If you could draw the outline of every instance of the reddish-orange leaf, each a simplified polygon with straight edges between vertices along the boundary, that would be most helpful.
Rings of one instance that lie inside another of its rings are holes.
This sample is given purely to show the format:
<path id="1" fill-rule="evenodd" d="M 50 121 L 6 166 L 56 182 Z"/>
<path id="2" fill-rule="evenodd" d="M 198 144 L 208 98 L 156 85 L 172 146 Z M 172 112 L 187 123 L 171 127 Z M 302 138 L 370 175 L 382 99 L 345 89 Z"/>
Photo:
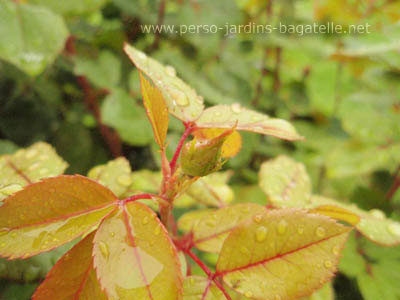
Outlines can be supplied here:
<path id="1" fill-rule="evenodd" d="M 161 92 L 158 88 L 150 83 L 141 72 L 139 72 L 140 78 L 143 101 L 148 117 L 152 125 L 156 141 L 162 149 L 163 148 L 168 129 L 168 125 L 169 121 L 167 105 Z"/>
<path id="2" fill-rule="evenodd" d="M 94 262 L 98 278 L 110 299 L 170 300 L 181 300 L 182 284 L 182 276 L 177 252 L 165 229 L 153 211 L 143 204 L 136 202 L 131 202 L 119 208 L 117 212 L 110 217 L 106 218 L 97 231 L 94 241 Z"/>
<path id="3" fill-rule="evenodd" d="M 48 274 L 44 282 L 38 288 L 33 296 L 32 300 L 52 300 L 56 299 L 69 300 L 107 300 L 106 295 L 102 291 L 99 283 L 97 279 L 93 264 L 92 254 L 94 233 L 92 233 L 76 245 L 60 259 Z"/>
<path id="4" fill-rule="evenodd" d="M 222 147 L 222 157 L 228 158 L 236 156 L 239 152 L 242 146 L 242 139 L 240 133 L 234 130 L 226 139 Z M 205 140 L 214 138 L 219 136 L 224 133 L 225 129 L 215 128 L 207 128 L 205 129 L 200 129 L 193 132 L 193 135 L 199 139 Z"/>
<path id="5" fill-rule="evenodd" d="M 341 250 L 351 229 L 342 225 L 331 219 L 321 215 L 309 214 L 302 210 L 294 209 L 270 210 L 258 218 L 243 224 L 230 233 L 225 241 L 216 267 L 217 273 L 229 286 L 250 299 L 294 299 L 309 295 L 314 291 L 319 288 L 333 276 L 336 270 Z"/>
<path id="6" fill-rule="evenodd" d="M 117 198 L 110 190 L 83 176 L 57 176 L 29 185 L 20 191 L 6 199 L 4 205 L 0 207 L 0 255 L 11 258 L 17 258 L 28 257 L 57 247 L 89 231 L 114 209 Z"/>

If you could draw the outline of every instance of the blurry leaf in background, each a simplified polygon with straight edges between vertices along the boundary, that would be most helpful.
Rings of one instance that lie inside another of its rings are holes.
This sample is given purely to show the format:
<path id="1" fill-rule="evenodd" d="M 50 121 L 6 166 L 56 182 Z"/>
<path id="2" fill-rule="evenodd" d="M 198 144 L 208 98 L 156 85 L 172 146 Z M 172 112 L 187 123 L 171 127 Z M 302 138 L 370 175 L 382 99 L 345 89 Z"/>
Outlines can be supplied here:
<path id="1" fill-rule="evenodd" d="M 43 5 L 48 7 L 55 12 L 65 15 L 70 15 L 81 14 L 95 11 L 105 4 L 108 0 L 71 0 L 65 1 L 43 0 L 30 0 L 29 2 L 33 4 Z"/>
<path id="2" fill-rule="evenodd" d="M 91 82 L 99 88 L 106 88 L 110 89 L 115 87 L 119 84 L 121 76 L 121 62 L 118 57 L 109 51 L 103 50 L 96 59 L 91 59 L 86 57 L 80 56 L 76 57 L 75 62 L 74 73 L 78 75 L 86 76 Z"/>
<path id="3" fill-rule="evenodd" d="M 123 140 L 132 145 L 142 146 L 147 145 L 153 140 L 153 132 L 150 124 L 148 121 L 144 108 L 136 103 L 132 97 L 126 92 L 120 89 L 114 89 L 105 99 L 101 109 L 103 121 L 105 124 L 110 126 L 117 130 Z"/>
<path id="4" fill-rule="evenodd" d="M 15 65 L 30 75 L 35 76 L 41 73 L 47 66 L 53 62 L 59 52 L 63 49 L 68 33 L 67 28 L 62 18 L 44 7 L 4 0 L 0 1 L 0 38 L 2 42 L 0 46 L 0 58 L 1 58 Z"/>

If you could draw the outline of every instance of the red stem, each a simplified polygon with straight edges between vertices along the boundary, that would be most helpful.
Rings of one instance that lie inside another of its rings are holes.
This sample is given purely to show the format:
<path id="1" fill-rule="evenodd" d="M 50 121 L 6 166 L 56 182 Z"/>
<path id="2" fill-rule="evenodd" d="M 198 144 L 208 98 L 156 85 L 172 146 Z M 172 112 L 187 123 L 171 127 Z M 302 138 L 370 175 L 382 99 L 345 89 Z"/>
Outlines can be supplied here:
<path id="1" fill-rule="evenodd" d="M 185 250 L 185 253 L 206 273 L 209 278 L 209 279 L 213 280 L 216 286 L 218 287 L 228 300 L 233 300 L 222 285 L 220 281 L 217 280 L 217 278 L 216 274 L 211 271 L 194 253 L 189 250 Z"/>
<path id="2" fill-rule="evenodd" d="M 194 128 L 191 124 L 189 125 L 185 124 L 186 128 L 186 129 L 181 138 L 178 145 L 173 157 L 170 163 L 171 174 L 175 174 L 174 173 L 176 169 L 177 161 L 179 157 L 181 151 L 185 141 L 190 134 L 194 131 L 195 127 Z"/>

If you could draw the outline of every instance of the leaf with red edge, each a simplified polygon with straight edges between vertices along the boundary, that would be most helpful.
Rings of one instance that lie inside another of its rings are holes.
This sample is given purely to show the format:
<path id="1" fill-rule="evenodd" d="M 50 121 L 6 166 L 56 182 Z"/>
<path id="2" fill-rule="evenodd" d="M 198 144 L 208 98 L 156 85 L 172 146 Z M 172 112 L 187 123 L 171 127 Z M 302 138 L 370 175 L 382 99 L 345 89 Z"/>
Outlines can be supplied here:
<path id="1" fill-rule="evenodd" d="M 5 199 L 4 203 L 0 208 L 0 256 L 14 258 L 26 258 L 42 252 L 50 250 L 76 238 L 89 231 L 114 209 L 117 198 L 110 190 L 87 178 L 79 175 L 73 176 L 62 175 L 57 177 L 49 178 L 30 185 L 13 195 Z"/>
<path id="2" fill-rule="evenodd" d="M 243 224 L 231 232 L 225 241 L 216 267 L 217 275 L 222 277 L 225 283 L 250 299 L 293 299 L 309 295 L 333 277 L 337 268 L 340 252 L 351 229 L 342 225 L 331 219 L 324 216 L 309 214 L 302 210 L 291 209 L 267 211 L 262 217 Z"/>
<path id="3" fill-rule="evenodd" d="M 102 291 L 93 266 L 92 252 L 93 248 L 93 240 L 95 233 L 92 233 L 76 245 L 60 259 L 49 273 L 46 278 L 33 295 L 33 300 L 51 300 L 55 299 L 72 300 L 107 300 L 106 295 Z"/>
<path id="4" fill-rule="evenodd" d="M 271 118 L 267 115 L 244 108 L 237 103 L 230 105 L 218 105 L 206 109 L 196 121 L 196 126 L 199 128 L 234 128 L 240 131 L 248 131 L 267 135 L 271 135 L 282 139 L 291 140 L 298 140 L 303 138 L 297 133 L 295 128 L 288 122 L 282 119 Z"/>
<path id="5" fill-rule="evenodd" d="M 109 298 L 116 299 L 167 300 L 176 300 L 181 299 L 182 285 L 182 276 L 177 252 L 165 229 L 153 211 L 143 204 L 136 202 L 130 202 L 119 208 L 117 212 L 104 220 L 97 232 L 94 241 L 94 263 L 98 277 L 102 286 Z"/>
<path id="6" fill-rule="evenodd" d="M 161 148 L 163 149 L 168 129 L 169 118 L 168 115 L 168 110 L 163 96 L 160 90 L 155 86 L 150 83 L 140 71 L 139 72 L 143 101 L 148 117 L 151 123 L 156 141 Z"/>
<path id="7" fill-rule="evenodd" d="M 193 236 L 193 245 L 203 251 L 217 253 L 220 251 L 223 244 L 229 233 L 239 226 L 243 222 L 254 217 L 262 216 L 266 210 L 263 206 L 251 203 L 243 203 L 215 210 L 208 209 L 189 212 L 181 217 L 178 223 L 178 228 L 185 232 L 192 232 Z"/>

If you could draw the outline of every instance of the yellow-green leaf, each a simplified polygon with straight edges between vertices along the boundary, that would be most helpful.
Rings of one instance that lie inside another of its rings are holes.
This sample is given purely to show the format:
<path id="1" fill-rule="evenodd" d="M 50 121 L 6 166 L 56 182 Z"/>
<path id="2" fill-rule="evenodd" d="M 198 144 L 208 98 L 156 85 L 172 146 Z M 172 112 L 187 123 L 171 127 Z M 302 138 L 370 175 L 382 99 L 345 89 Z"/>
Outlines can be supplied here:
<path id="1" fill-rule="evenodd" d="M 186 122 L 196 120 L 204 109 L 203 98 L 197 95 L 196 91 L 190 87 L 179 78 L 176 75 L 175 69 L 170 66 L 164 66 L 155 60 L 149 57 L 144 53 L 127 44 L 123 47 L 126 53 L 139 70 L 148 76 L 152 81 L 152 82 L 162 93 L 166 102 L 169 112 L 177 118 Z"/>
<path id="2" fill-rule="evenodd" d="M 227 184 L 232 174 L 232 173 L 228 171 L 226 172 L 217 172 L 201 178 L 196 181 L 187 189 L 185 193 L 174 201 L 174 205 L 178 207 L 187 207 L 196 204 L 203 204 L 207 206 L 218 207 L 223 207 L 232 202 L 234 198 L 234 194 L 232 188 Z"/>
<path id="3" fill-rule="evenodd" d="M 330 279 L 336 271 L 340 253 L 348 235 L 350 229 L 326 217 L 313 214 L 308 214 L 304 211 L 293 209 L 267 211 L 260 218 L 243 223 L 230 233 L 224 244 L 216 267 L 217 275 L 221 276 L 226 284 L 250 299 L 293 299 L 309 295 Z"/>
<path id="4" fill-rule="evenodd" d="M 291 140 L 298 140 L 303 138 L 296 132 L 294 127 L 288 122 L 281 119 L 271 118 L 268 116 L 242 107 L 237 103 L 230 105 L 219 105 L 208 108 L 204 111 L 196 122 L 196 125 L 200 128 L 234 128 L 238 130 L 249 131 L 267 135 L 271 135 L 282 139 Z"/>
<path id="5" fill-rule="evenodd" d="M 265 162 L 261 167 L 260 174 L 260 185 L 274 206 L 282 208 L 288 207 L 297 208 L 304 208 L 310 211 L 344 221 L 355 226 L 357 230 L 373 242 L 387 246 L 392 246 L 400 244 L 400 223 L 389 219 L 385 215 L 381 210 L 374 209 L 369 212 L 358 208 L 355 204 L 344 203 L 336 200 L 317 195 L 312 195 L 310 180 L 304 166 L 288 157 L 281 156 L 273 160 Z"/>
<path id="6" fill-rule="evenodd" d="M 239 152 L 242 146 L 242 139 L 240 133 L 234 131 L 225 141 L 222 147 L 222 157 L 227 158 L 236 156 Z M 202 129 L 194 131 L 193 135 L 199 139 L 205 140 L 214 138 L 220 135 L 224 132 L 224 129 L 218 128 L 205 128 L 207 129 Z"/>
<path id="7" fill-rule="evenodd" d="M 253 218 L 257 219 L 266 212 L 265 207 L 251 203 L 243 203 L 215 210 L 208 209 L 189 212 L 181 217 L 178 222 L 178 228 L 185 232 L 193 232 L 193 242 L 194 246 L 203 251 L 217 253 L 221 250 L 222 245 L 229 234 L 232 231 L 236 228 L 244 221 Z"/>
<path id="8" fill-rule="evenodd" d="M 311 296 L 302 298 L 299 300 L 334 300 L 335 298 L 334 294 L 334 290 L 330 281 L 329 283 L 325 284 L 322 288 L 313 293 Z"/>
<path id="9" fill-rule="evenodd" d="M 113 215 L 103 221 L 96 234 L 94 241 L 94 263 L 100 283 L 110 299 L 173 300 L 181 300 L 182 284 L 182 276 L 180 270 L 180 265 L 176 250 L 165 229 L 153 211 L 143 204 L 135 202 L 131 202 L 123 206 Z"/>
<path id="10" fill-rule="evenodd" d="M 223 294 L 215 285 L 212 280 L 199 276 L 190 276 L 185 278 L 183 285 L 183 300 L 226 300 L 226 298 Z"/>
<path id="11" fill-rule="evenodd" d="M 18 150 L 17 152 L 11 155 L 5 155 L 0 157 L 0 168 L 1 172 L 0 177 L 0 200 L 6 198 L 26 185 L 32 183 L 37 182 L 41 179 L 47 177 L 56 176 L 62 174 L 68 166 L 66 162 L 60 158 L 51 146 L 43 142 L 39 142 L 27 148 Z"/>
<path id="12" fill-rule="evenodd" d="M 47 251 L 66 243 L 91 230 L 107 215 L 114 209 L 117 198 L 111 191 L 93 181 L 81 176 L 65 176 L 65 175 L 46 179 L 28 186 L 24 189 L 5 199 L 4 203 L 0 208 L 0 255 L 9 258 L 23 258 L 32 256 L 41 252 Z"/>
<path id="13" fill-rule="evenodd" d="M 291 207 L 297 203 L 301 208 L 310 196 L 312 188 L 310 179 L 303 164 L 297 162 L 286 156 L 281 155 L 274 159 L 264 162 L 260 168 L 259 177 L 259 182 L 260 186 L 274 205 L 279 204 L 279 207 Z"/>
<path id="14" fill-rule="evenodd" d="M 97 166 L 92 169 L 88 172 L 88 177 L 99 182 L 101 184 L 109 188 L 115 195 L 119 197 L 127 192 L 132 182 L 131 175 L 131 168 L 129 163 L 127 159 L 121 157 L 111 161 L 104 165 Z"/>
<path id="15" fill-rule="evenodd" d="M 216 137 L 208 140 L 199 140 L 195 138 L 191 141 L 186 143 L 182 149 L 181 160 L 181 166 L 183 171 L 186 175 L 193 176 L 205 176 L 213 172 L 217 171 L 221 168 L 223 163 L 222 150 L 223 144 L 232 133 L 232 130 L 228 130 Z"/>
<path id="16" fill-rule="evenodd" d="M 151 84 L 145 77 L 141 72 L 139 72 L 140 78 L 143 101 L 146 111 L 148 117 L 152 125 L 155 138 L 160 148 L 164 148 L 164 145 L 168 129 L 169 118 L 168 115 L 168 110 L 163 96 L 160 90 L 156 86 Z"/>
<path id="17" fill-rule="evenodd" d="M 33 296 L 32 300 L 52 300 L 56 299 L 71 300 L 107 300 L 106 295 L 102 291 L 99 283 L 97 279 L 93 264 L 92 254 L 94 233 L 92 233 L 76 245 L 60 259 L 49 273 L 44 281 L 38 288 Z"/>

